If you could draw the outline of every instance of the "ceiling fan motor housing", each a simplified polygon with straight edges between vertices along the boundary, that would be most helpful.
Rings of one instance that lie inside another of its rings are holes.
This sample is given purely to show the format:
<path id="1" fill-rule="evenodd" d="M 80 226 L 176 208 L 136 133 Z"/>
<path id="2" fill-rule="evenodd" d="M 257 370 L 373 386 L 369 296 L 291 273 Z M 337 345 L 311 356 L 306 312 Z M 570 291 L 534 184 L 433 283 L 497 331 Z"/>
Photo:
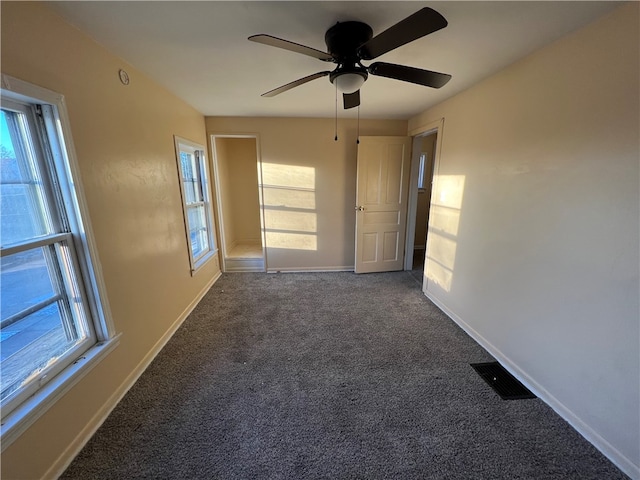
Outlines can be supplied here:
<path id="1" fill-rule="evenodd" d="M 359 47 L 371 39 L 373 35 L 373 31 L 370 26 L 362 22 L 354 21 L 349 21 L 345 22 L 340 22 L 328 29 L 325 35 L 325 40 L 328 51 L 334 58 L 337 63 L 355 63 L 360 60 L 357 53 Z"/>
<path id="2" fill-rule="evenodd" d="M 359 47 L 371 39 L 373 35 L 373 31 L 370 26 L 362 22 L 354 21 L 349 21 L 345 22 L 338 22 L 328 30 L 325 35 L 325 40 L 327 47 L 329 53 L 333 56 L 334 62 L 338 63 L 338 67 L 330 73 L 330 80 L 333 85 L 339 77 L 343 76 L 342 81 L 337 83 L 339 89 L 348 93 L 358 89 L 359 87 L 368 77 L 367 69 L 359 63 L 360 59 L 358 53 Z M 362 77 L 360 81 L 356 80 L 358 76 Z"/>

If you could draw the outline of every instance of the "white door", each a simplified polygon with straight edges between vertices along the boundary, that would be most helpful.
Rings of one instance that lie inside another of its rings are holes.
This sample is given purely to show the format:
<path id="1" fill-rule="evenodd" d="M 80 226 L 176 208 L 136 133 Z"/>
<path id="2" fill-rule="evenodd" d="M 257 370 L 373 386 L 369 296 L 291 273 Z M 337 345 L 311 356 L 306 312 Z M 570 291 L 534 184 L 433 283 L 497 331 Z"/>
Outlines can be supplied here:
<path id="1" fill-rule="evenodd" d="M 356 223 L 355 273 L 364 273 L 403 270 L 406 218 L 407 213 L 408 183 L 410 175 L 411 137 L 397 137 L 381 136 L 379 137 L 360 137 L 357 162 Z"/>

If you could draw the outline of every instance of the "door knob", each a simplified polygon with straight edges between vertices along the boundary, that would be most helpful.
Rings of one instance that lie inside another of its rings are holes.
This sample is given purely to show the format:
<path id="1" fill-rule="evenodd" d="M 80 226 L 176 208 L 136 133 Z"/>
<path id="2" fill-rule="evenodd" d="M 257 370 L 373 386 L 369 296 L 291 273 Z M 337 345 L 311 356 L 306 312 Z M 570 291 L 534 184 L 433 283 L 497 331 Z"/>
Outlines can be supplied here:
<path id="1" fill-rule="evenodd" d="M 356 206 L 355 209 L 357 211 L 364 211 L 364 207 L 362 206 Z"/>

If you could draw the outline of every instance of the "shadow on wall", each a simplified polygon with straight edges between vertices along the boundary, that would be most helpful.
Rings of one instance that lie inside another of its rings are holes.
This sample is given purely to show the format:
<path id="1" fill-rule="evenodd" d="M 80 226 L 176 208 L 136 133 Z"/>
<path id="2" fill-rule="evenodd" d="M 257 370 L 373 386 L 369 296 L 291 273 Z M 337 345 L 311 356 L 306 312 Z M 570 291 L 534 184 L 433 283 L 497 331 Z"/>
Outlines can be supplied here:
<path id="1" fill-rule="evenodd" d="M 317 226 L 315 172 L 315 168 L 262 162 L 262 180 L 266 242 L 268 248 L 290 249 L 312 251 L 317 251 Z"/>
<path id="2" fill-rule="evenodd" d="M 433 182 L 433 191 L 430 210 L 428 242 L 426 252 L 426 274 L 428 282 L 432 282 L 447 292 L 451 290 L 454 272 L 457 244 L 457 240 L 465 182 L 465 175 L 435 175 Z"/>

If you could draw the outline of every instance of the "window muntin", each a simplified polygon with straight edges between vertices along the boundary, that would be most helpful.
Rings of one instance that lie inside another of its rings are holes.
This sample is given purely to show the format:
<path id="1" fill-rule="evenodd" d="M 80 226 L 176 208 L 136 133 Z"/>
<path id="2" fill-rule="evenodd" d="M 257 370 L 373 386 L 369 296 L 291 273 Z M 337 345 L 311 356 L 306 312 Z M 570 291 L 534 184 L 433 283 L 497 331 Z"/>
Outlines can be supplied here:
<path id="1" fill-rule="evenodd" d="M 0 328 L 1 353 L 0 398 L 3 419 L 93 345 L 97 342 L 74 241 L 74 233 L 68 220 L 69 214 L 74 215 L 73 206 L 65 206 L 60 185 L 65 180 L 66 171 L 57 167 L 52 152 L 62 144 L 53 116 L 46 122 L 40 105 L 9 100 L 3 97 L 0 125 L 2 152 L 0 175 L 0 248 L 1 264 L 0 293 L 2 297 Z"/>
<path id="2" fill-rule="evenodd" d="M 192 273 L 208 260 L 215 252 L 215 245 L 212 226 L 212 220 L 208 179 L 208 168 L 203 146 L 175 136 L 176 154 L 178 162 L 185 225 L 189 249 L 189 255 Z"/>

